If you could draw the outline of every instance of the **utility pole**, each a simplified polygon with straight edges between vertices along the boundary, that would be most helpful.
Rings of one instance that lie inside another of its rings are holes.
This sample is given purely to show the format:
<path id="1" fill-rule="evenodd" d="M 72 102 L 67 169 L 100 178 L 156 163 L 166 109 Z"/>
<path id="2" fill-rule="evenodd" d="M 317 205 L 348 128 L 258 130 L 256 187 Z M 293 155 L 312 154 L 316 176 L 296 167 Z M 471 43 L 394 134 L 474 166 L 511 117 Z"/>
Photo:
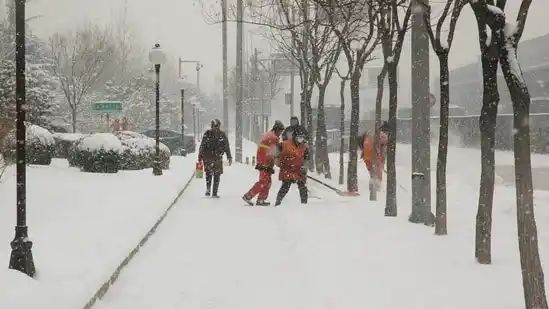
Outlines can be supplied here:
<path id="1" fill-rule="evenodd" d="M 295 116 L 295 77 L 294 68 L 292 67 L 290 74 L 290 94 L 291 92 L 290 98 L 291 96 L 290 103 L 290 116 L 293 117 Z M 295 16 L 295 9 L 291 7 L 291 11 L 292 25 L 294 24 L 296 19 Z"/>
<path id="2" fill-rule="evenodd" d="M 412 151 L 412 212 L 409 218 L 409 222 L 433 225 L 433 215 L 431 211 L 431 192 L 430 145 L 430 128 L 429 77 L 429 42 L 423 11 L 429 4 L 429 0 L 413 0 L 412 5 L 412 39 L 411 43 L 412 55 Z"/>
<path id="3" fill-rule="evenodd" d="M 237 88 L 236 95 L 237 93 L 236 108 L 235 131 L 235 161 L 242 164 L 242 138 L 243 140 L 242 131 L 243 97 L 243 25 L 243 0 L 237 0 L 237 39 L 236 46 L 237 44 L 236 57 L 236 80 Z"/>
<path id="4" fill-rule="evenodd" d="M 221 0 L 222 12 L 222 33 L 223 55 L 223 125 L 226 131 L 229 132 L 229 127 L 228 92 L 228 58 L 227 35 L 227 0 Z"/>

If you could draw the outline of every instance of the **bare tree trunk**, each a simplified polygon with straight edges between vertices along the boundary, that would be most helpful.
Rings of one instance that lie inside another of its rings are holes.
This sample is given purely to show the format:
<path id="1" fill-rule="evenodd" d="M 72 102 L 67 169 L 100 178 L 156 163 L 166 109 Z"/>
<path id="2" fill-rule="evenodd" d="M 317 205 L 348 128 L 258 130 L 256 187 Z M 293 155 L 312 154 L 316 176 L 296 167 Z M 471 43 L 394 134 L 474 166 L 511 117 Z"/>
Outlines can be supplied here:
<path id="1" fill-rule="evenodd" d="M 350 131 L 349 144 L 349 157 L 347 177 L 347 188 L 349 192 L 358 192 L 357 165 L 357 151 L 358 145 L 360 105 L 359 92 L 360 72 L 352 74 L 350 86 L 351 92 L 351 102 L 352 106 L 351 115 Z"/>
<path id="2" fill-rule="evenodd" d="M 341 79 L 340 95 L 340 99 L 341 103 L 340 108 L 340 140 L 339 163 L 339 183 L 340 185 L 344 184 L 344 152 L 345 142 L 344 138 L 345 128 L 345 97 L 344 92 L 346 84 L 346 79 Z"/>
<path id="3" fill-rule="evenodd" d="M 476 233 L 475 256 L 480 264 L 491 264 L 491 238 L 492 218 L 495 166 L 495 131 L 499 99 L 499 95 L 497 87 L 497 73 L 498 59 L 487 55 L 482 55 L 483 79 L 483 104 L 479 123 L 481 139 L 481 172 L 480 191 L 478 209 L 476 220 Z"/>
<path id="4" fill-rule="evenodd" d="M 396 145 L 397 123 L 398 92 L 397 85 L 397 65 L 393 63 L 389 63 L 387 69 L 388 69 L 389 91 L 389 115 L 388 122 L 390 130 L 387 153 L 387 178 L 386 201 L 385 216 L 397 217 L 397 212 L 396 170 L 395 162 L 396 160 Z"/>
<path id="5" fill-rule="evenodd" d="M 75 107 L 71 109 L 72 127 L 73 133 L 76 133 L 77 131 L 77 108 Z"/>
<path id="6" fill-rule="evenodd" d="M 317 123 L 315 135 L 316 136 L 315 141 L 315 145 L 316 151 L 315 155 L 316 163 L 316 171 L 319 175 L 324 173 L 324 161 L 322 149 L 322 129 L 325 124 L 325 114 L 324 107 L 325 87 L 321 86 L 318 89 L 319 95 L 318 95 L 317 118 Z"/>
<path id="7" fill-rule="evenodd" d="M 530 144 L 529 112 L 530 100 L 530 95 L 522 74 L 511 68 L 511 61 L 517 62 L 516 47 L 508 50 L 505 46 L 513 46 L 506 43 L 501 52 L 501 64 L 505 79 L 510 92 L 513 103 L 514 117 L 514 146 L 517 213 L 518 237 L 525 303 L 527 309 L 547 309 L 548 307 L 545 291 L 544 274 L 539 255 L 537 230 L 534 212 Z"/>
<path id="8" fill-rule="evenodd" d="M 448 149 L 448 134 L 449 102 L 450 98 L 448 57 L 448 53 L 439 54 L 440 74 L 440 127 L 437 166 L 437 177 L 436 206 L 435 233 L 437 235 L 447 235 L 447 204 L 446 181 L 446 173 Z"/>
<path id="9" fill-rule="evenodd" d="M 325 97 L 326 87 L 324 84 L 322 87 L 318 87 L 319 89 L 318 106 L 317 124 L 316 139 L 316 165 L 317 173 L 322 174 L 328 179 L 331 179 L 331 175 L 329 159 L 328 151 L 327 146 L 327 132 L 325 116 Z"/>
<path id="10" fill-rule="evenodd" d="M 380 131 L 381 121 L 382 105 L 384 89 L 384 81 L 387 74 L 387 69 L 385 65 L 377 78 L 377 92 L 376 96 L 375 117 L 374 140 L 374 147 L 376 155 L 381 151 L 380 146 L 379 138 L 381 133 Z M 373 201 L 377 200 L 377 190 L 376 186 L 371 182 L 369 187 L 370 193 L 370 200 Z M 377 171 L 379 167 L 378 166 L 378 161 L 374 159 L 374 170 Z M 377 180 L 380 181 L 380 179 Z"/>
<path id="11" fill-rule="evenodd" d="M 307 91 L 306 99 L 307 97 L 306 106 L 306 122 L 304 125 L 308 132 L 308 139 L 310 143 L 309 154 L 310 152 L 309 168 L 310 172 L 314 170 L 315 162 L 314 157 L 315 159 L 315 152 L 316 152 L 313 141 L 313 117 L 312 112 L 311 101 L 314 84 L 310 82 Z"/>

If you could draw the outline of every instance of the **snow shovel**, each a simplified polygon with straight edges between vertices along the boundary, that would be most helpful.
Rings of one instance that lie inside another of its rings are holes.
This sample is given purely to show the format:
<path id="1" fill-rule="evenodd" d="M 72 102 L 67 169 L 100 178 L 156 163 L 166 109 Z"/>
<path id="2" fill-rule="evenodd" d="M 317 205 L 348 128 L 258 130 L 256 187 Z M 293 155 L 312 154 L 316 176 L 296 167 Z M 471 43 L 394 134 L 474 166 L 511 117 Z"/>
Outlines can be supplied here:
<path id="1" fill-rule="evenodd" d="M 307 176 L 307 178 L 312 180 L 324 186 L 337 193 L 338 195 L 343 196 L 358 196 L 361 195 L 357 192 L 349 192 L 343 191 L 334 187 L 319 180 L 311 176 Z"/>

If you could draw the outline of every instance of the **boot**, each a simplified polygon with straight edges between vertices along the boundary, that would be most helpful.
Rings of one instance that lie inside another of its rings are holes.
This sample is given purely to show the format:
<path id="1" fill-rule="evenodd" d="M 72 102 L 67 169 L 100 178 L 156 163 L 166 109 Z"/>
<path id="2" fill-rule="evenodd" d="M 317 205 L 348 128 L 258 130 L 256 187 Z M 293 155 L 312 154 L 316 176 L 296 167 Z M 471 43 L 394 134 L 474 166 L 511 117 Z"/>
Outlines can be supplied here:
<path id="1" fill-rule="evenodd" d="M 263 200 L 258 200 L 256 203 L 257 206 L 270 206 L 271 204 L 270 202 Z"/>
<path id="2" fill-rule="evenodd" d="M 244 201 L 250 206 L 254 206 L 253 202 L 252 202 L 251 198 L 247 198 L 249 197 L 245 195 L 242 197 L 243 201 Z"/>

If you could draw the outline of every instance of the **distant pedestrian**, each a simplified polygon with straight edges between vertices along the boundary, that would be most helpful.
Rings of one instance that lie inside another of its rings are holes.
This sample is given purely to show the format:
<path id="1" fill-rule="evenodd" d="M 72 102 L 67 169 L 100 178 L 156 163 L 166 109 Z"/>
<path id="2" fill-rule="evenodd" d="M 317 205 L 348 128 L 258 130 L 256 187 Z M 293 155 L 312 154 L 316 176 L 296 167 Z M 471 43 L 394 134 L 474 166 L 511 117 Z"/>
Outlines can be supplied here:
<path id="1" fill-rule="evenodd" d="M 115 119 L 111 125 L 111 128 L 113 133 L 116 132 L 120 131 L 121 127 L 120 121 L 119 119 Z"/>
<path id="2" fill-rule="evenodd" d="M 121 129 L 122 131 L 126 131 L 129 130 L 129 123 L 127 118 L 123 116 L 121 124 Z"/>
<path id="3" fill-rule="evenodd" d="M 379 190 L 383 176 L 383 173 L 385 161 L 385 156 L 388 143 L 388 135 L 384 132 L 388 131 L 388 125 L 385 121 L 384 123 L 380 128 L 379 144 L 377 151 L 374 151 L 374 135 L 367 132 L 363 135 L 362 142 L 362 158 L 365 164 L 370 175 L 370 183 L 378 190 Z"/>
<path id="4" fill-rule="evenodd" d="M 257 195 L 258 197 L 256 205 L 261 206 L 269 206 L 270 204 L 267 200 L 272 182 L 271 176 L 275 173 L 274 168 L 280 137 L 284 130 L 284 126 L 281 121 L 276 121 L 271 131 L 264 134 L 261 139 L 257 151 L 257 163 L 255 168 L 259 171 L 259 179 L 251 189 L 243 196 L 243 200 L 251 206 L 253 205 L 252 199 Z"/>
<path id="5" fill-rule="evenodd" d="M 229 142 L 226 134 L 220 129 L 221 125 L 220 120 L 216 119 L 211 121 L 211 128 L 204 133 L 199 150 L 199 161 L 203 161 L 206 175 L 206 184 L 207 188 L 205 196 L 211 196 L 214 198 L 218 198 L 218 190 L 220 182 L 220 177 L 223 173 L 223 155 L 226 154 L 230 166 L 232 163 L 232 157 Z M 213 181 L 213 189 L 212 186 L 212 179 Z"/>
<path id="6" fill-rule="evenodd" d="M 278 193 L 275 206 L 279 206 L 288 192 L 292 184 L 296 183 L 298 187 L 301 201 L 302 204 L 307 204 L 308 200 L 308 190 L 306 186 L 307 172 L 307 162 L 309 159 L 309 153 L 308 146 L 306 142 L 307 134 L 305 130 L 299 128 L 293 131 L 291 139 L 284 141 L 279 149 L 280 152 L 277 161 L 280 168 L 279 179 L 282 181 L 282 185 Z"/>

